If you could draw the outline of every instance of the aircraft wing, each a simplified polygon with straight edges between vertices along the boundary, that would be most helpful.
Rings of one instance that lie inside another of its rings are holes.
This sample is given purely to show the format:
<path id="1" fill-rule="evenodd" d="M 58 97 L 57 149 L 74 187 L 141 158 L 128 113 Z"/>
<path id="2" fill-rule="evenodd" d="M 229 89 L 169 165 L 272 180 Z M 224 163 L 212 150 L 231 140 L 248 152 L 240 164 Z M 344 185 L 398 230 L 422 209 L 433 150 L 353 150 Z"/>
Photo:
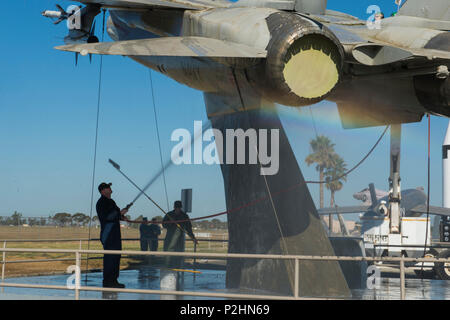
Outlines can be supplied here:
<path id="1" fill-rule="evenodd" d="M 380 23 L 380 28 L 369 28 L 366 21 L 343 14 L 327 10 L 324 15 L 310 15 L 311 19 L 321 23 L 332 31 L 344 48 L 344 61 L 349 67 L 349 77 L 353 81 L 342 81 L 327 99 L 337 104 L 342 126 L 347 129 L 352 128 L 360 128 L 398 123 L 420 122 L 425 111 L 431 111 L 445 116 L 449 115 L 444 108 L 424 107 L 423 103 L 417 101 L 417 95 L 422 95 L 422 90 L 431 96 L 435 87 L 438 93 L 438 88 L 430 84 L 430 89 L 422 84 L 413 89 L 409 89 L 412 77 L 428 77 L 435 76 L 439 79 L 445 78 L 450 59 L 450 21 L 438 21 L 405 16 L 396 16 L 383 19 Z M 383 92 L 383 95 L 373 95 L 372 92 Z M 411 90 L 416 90 L 416 95 L 411 95 Z"/>
<path id="2" fill-rule="evenodd" d="M 413 60 L 418 59 L 426 58 L 431 61 L 437 59 L 450 60 L 450 52 L 440 50 L 423 48 L 406 48 L 397 46 L 397 45 L 379 41 L 366 43 L 355 45 L 352 50 L 352 57 L 358 62 L 363 65 L 371 66 L 384 65 L 408 59 L 412 62 Z"/>
<path id="3" fill-rule="evenodd" d="M 341 207 L 331 208 L 332 207 L 319 209 L 317 211 L 319 215 L 340 214 L 347 214 L 362 213 L 367 211 L 372 207 L 370 206 L 349 206 L 345 207 Z"/>
<path id="4" fill-rule="evenodd" d="M 433 48 L 424 48 L 410 47 L 406 44 L 402 44 L 398 41 L 389 42 L 383 37 L 378 38 L 370 36 L 364 32 L 359 32 L 349 29 L 340 29 L 336 34 L 340 40 L 348 49 L 348 58 L 354 59 L 357 63 L 368 66 L 377 66 L 390 64 L 395 62 L 408 60 L 408 64 L 414 62 L 414 60 L 426 58 L 430 61 L 438 59 L 446 60 L 450 60 L 450 52 Z"/>
<path id="5" fill-rule="evenodd" d="M 208 57 L 249 58 L 265 58 L 267 54 L 265 50 L 231 42 L 209 38 L 201 37 L 166 37 L 162 38 L 144 39 L 124 41 L 82 44 L 74 44 L 56 47 L 57 50 L 75 52 L 82 55 L 93 54 L 110 55 L 133 56 L 157 56 L 200 57 Z"/>
<path id="6" fill-rule="evenodd" d="M 104 8 L 111 9 L 146 9 L 158 7 L 165 8 L 174 8 L 192 10 L 201 10 L 210 8 L 221 7 L 226 7 L 231 5 L 225 1 L 215 0 L 157 0 L 76 0 L 79 2 L 85 4 L 96 4 L 100 5 Z"/>
<path id="7" fill-rule="evenodd" d="M 429 214 L 433 215 L 446 216 L 450 216 L 450 209 L 448 208 L 434 206 L 430 206 L 429 209 Z M 422 214 L 426 214 L 427 212 L 427 206 L 425 205 L 419 205 L 410 210 L 412 212 Z"/>
<path id="8" fill-rule="evenodd" d="M 417 59 L 421 59 L 425 58 L 431 61 L 437 59 L 450 60 L 450 55 L 448 42 L 449 36 L 447 31 L 450 26 L 450 22 L 432 22 L 431 25 L 416 25 L 417 21 L 410 17 L 397 17 L 384 19 L 380 27 L 371 29 L 366 26 L 367 22 L 351 16 L 329 10 L 325 15 L 311 15 L 311 18 L 316 20 L 324 24 L 333 32 L 346 49 L 347 61 L 352 60 L 360 64 L 368 66 L 378 66 L 406 60 L 413 62 Z"/>
<path id="9" fill-rule="evenodd" d="M 348 214 L 361 213 L 370 210 L 371 206 L 347 206 L 349 207 L 326 208 L 318 209 L 318 215 L 341 214 Z M 450 208 L 446 208 L 434 206 L 429 206 L 429 212 L 431 215 L 450 216 Z M 408 210 L 412 213 L 421 214 L 426 214 L 427 210 L 426 205 L 420 205 Z"/>

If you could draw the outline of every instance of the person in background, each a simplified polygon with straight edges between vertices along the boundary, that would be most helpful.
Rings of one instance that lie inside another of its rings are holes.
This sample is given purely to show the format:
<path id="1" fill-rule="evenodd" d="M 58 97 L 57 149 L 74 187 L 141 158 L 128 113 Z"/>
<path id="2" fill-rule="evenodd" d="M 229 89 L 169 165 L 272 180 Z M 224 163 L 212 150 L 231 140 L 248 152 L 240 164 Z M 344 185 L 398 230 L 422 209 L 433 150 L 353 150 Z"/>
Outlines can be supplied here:
<path id="1" fill-rule="evenodd" d="M 148 220 L 145 216 L 142 221 L 145 222 L 141 224 L 139 229 L 140 233 L 140 241 L 141 251 L 148 251 L 151 242 L 152 236 L 152 229 L 150 225 L 148 225 Z"/>
<path id="2" fill-rule="evenodd" d="M 155 218 L 152 219 L 152 224 L 149 225 L 150 229 L 151 227 L 150 247 L 150 251 L 158 251 L 158 238 L 161 234 L 161 229 L 157 223 L 157 219 Z"/>
<path id="3" fill-rule="evenodd" d="M 182 201 L 175 201 L 174 206 L 174 210 L 170 212 L 164 217 L 163 222 L 163 227 L 167 230 L 164 242 L 164 251 L 175 252 L 185 252 L 185 235 L 186 233 L 192 238 L 195 243 L 198 243 L 192 230 L 192 225 L 187 214 L 182 210 Z M 174 268 L 182 267 L 184 261 L 183 257 L 167 257 L 166 261 L 167 267 L 176 267 Z M 177 223 L 172 223 L 175 221 L 181 221 Z"/>

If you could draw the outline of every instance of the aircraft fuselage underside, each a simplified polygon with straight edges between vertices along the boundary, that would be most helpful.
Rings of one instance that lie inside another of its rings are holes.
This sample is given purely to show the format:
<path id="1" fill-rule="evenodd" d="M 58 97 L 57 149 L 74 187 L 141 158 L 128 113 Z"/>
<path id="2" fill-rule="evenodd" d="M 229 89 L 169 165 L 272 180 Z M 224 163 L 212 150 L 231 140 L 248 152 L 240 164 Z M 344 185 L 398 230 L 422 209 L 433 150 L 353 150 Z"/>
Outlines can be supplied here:
<path id="1" fill-rule="evenodd" d="M 302 16 L 267 8 L 255 8 L 251 10 L 235 9 L 213 9 L 200 11 L 164 10 L 159 9 L 144 12 L 112 11 L 108 24 L 108 31 L 113 40 L 129 40 L 169 36 L 201 36 L 253 46 L 267 51 L 267 59 L 247 58 L 158 57 L 130 56 L 134 60 L 183 84 L 206 93 L 227 97 L 241 94 L 247 110 L 260 106 L 260 100 L 291 106 L 307 106 L 326 99 L 337 103 L 343 126 L 347 128 L 420 121 L 425 111 L 450 117 L 450 79 L 436 79 L 430 72 L 421 74 L 422 70 L 430 70 L 429 64 L 423 69 L 419 60 L 413 67 L 400 63 L 372 68 L 370 73 L 364 72 L 368 68 L 348 61 L 338 41 L 327 28 L 316 38 L 319 29 L 310 21 Z M 328 70 L 323 70 L 318 66 L 306 66 L 296 55 L 295 42 L 309 37 L 308 42 L 319 43 L 321 50 L 329 52 L 329 59 L 321 60 Z M 207 111 L 214 115 L 236 111 L 239 106 L 231 106 L 222 110 Z M 287 19 L 289 23 L 277 28 L 272 27 Z"/>

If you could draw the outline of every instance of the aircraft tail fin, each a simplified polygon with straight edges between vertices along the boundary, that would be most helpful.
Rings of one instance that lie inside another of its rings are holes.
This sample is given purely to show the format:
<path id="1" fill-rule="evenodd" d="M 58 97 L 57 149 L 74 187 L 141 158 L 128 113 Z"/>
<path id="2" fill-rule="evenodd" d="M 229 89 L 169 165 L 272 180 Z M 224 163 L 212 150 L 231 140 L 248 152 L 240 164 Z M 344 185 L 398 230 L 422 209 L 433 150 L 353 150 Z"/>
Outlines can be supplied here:
<path id="1" fill-rule="evenodd" d="M 400 15 L 417 17 L 437 20 L 450 21 L 450 9 L 448 0 L 397 0 L 396 3 L 400 3 L 401 7 L 398 13 Z"/>

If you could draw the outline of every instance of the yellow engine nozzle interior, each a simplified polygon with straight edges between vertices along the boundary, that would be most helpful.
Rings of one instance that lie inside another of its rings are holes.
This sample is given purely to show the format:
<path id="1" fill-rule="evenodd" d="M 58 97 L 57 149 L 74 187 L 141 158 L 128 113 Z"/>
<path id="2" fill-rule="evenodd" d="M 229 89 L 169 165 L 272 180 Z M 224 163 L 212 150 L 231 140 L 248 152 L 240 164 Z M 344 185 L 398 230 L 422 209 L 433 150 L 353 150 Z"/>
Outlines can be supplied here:
<path id="1" fill-rule="evenodd" d="M 303 37 L 295 41 L 289 49 L 285 58 L 285 65 L 283 73 L 286 83 L 292 91 L 294 93 L 301 98 L 314 99 L 322 97 L 329 93 L 338 83 L 340 74 L 340 57 L 339 52 L 334 43 L 328 39 L 318 34 L 312 34 Z"/>

